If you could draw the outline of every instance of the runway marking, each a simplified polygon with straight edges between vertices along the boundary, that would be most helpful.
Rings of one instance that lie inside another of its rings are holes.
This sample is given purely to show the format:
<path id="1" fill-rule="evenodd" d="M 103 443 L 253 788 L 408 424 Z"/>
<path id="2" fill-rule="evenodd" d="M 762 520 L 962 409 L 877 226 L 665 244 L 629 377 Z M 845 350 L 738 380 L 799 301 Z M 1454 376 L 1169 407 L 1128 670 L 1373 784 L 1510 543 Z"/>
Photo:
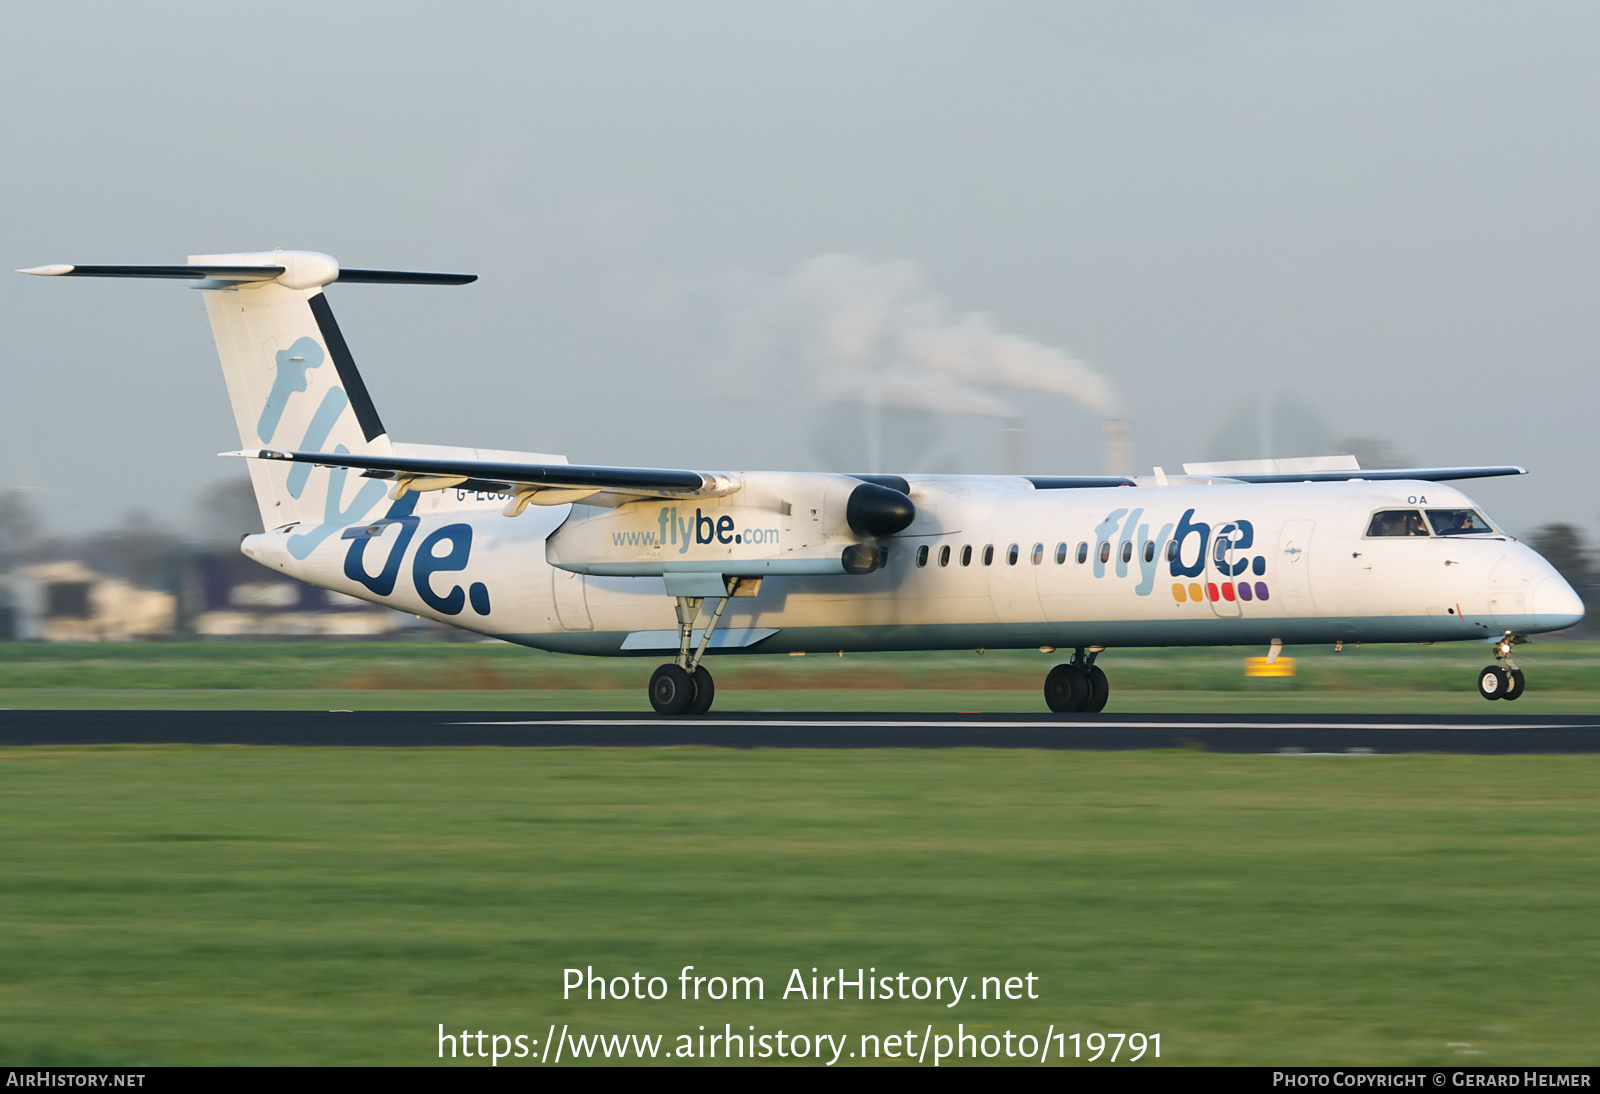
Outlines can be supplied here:
<path id="1" fill-rule="evenodd" d="M 487 726 L 647 726 L 666 728 L 688 726 L 704 727 L 769 726 L 796 727 L 845 727 L 870 726 L 876 729 L 900 727 L 917 728 L 1034 728 L 1057 729 L 1330 729 L 1351 730 L 1374 729 L 1431 729 L 1435 730 L 1504 729 L 1524 730 L 1578 728 L 1588 728 L 1587 724 L 1574 722 L 1522 723 L 1510 727 L 1486 726 L 1480 723 L 1436 723 L 1414 722 L 1375 723 L 1315 722 L 1235 722 L 1141 721 L 1089 722 L 1009 721 L 987 720 L 980 722 L 936 720 L 907 720 L 877 721 L 865 719 L 799 720 L 760 719 L 745 723 L 726 720 L 696 720 L 673 718 L 625 719 L 476 720 L 439 723 L 444 725 Z"/>

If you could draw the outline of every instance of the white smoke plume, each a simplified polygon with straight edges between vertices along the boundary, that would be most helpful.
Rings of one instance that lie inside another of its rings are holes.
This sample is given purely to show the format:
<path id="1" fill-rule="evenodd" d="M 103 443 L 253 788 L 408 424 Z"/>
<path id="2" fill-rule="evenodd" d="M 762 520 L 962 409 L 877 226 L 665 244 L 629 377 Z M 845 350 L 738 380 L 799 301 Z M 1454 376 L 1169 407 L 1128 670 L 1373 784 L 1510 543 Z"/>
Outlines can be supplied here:
<path id="1" fill-rule="evenodd" d="M 826 255 L 808 259 L 735 319 L 736 338 L 745 353 L 803 365 L 823 399 L 958 415 L 1013 416 L 996 389 L 1058 394 L 1071 398 L 1101 418 L 1115 416 L 1116 399 L 1108 380 L 1069 353 L 999 330 L 991 316 L 981 313 L 955 314 L 931 289 L 916 265 L 907 261 L 877 262 L 855 255 Z"/>

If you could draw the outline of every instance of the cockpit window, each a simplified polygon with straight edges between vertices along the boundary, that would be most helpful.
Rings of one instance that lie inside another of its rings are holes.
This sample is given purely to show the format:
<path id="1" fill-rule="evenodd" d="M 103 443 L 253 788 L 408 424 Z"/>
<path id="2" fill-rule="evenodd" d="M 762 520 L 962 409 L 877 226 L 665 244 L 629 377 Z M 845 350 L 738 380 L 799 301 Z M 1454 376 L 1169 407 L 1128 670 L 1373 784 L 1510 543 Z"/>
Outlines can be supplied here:
<path id="1" fill-rule="evenodd" d="M 1388 510 L 1374 513 L 1366 533 L 1370 537 L 1401 537 L 1416 536 L 1425 537 L 1430 534 L 1421 514 L 1418 510 Z"/>
<path id="2" fill-rule="evenodd" d="M 1436 536 L 1448 536 L 1490 534 L 1494 531 L 1482 514 L 1472 509 L 1429 509 L 1426 513 Z"/>

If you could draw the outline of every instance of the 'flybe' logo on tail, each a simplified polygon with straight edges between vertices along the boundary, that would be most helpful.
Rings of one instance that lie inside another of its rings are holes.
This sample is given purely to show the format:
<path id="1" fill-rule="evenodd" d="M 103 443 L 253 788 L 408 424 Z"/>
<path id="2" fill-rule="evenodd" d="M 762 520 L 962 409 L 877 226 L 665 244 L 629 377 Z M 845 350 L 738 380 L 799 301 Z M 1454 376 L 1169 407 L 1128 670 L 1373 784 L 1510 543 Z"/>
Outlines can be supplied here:
<path id="1" fill-rule="evenodd" d="M 276 373 L 256 427 L 259 440 L 270 444 L 280 426 L 287 406 L 294 395 L 309 390 L 309 372 L 322 366 L 327 358 L 322 345 L 309 336 L 301 336 L 289 348 L 275 353 Z M 342 524 L 365 515 L 381 499 L 385 488 L 373 479 L 365 482 L 348 504 L 342 504 L 347 471 L 341 468 L 330 471 L 324 501 L 323 522 L 290 537 L 287 548 L 294 558 L 304 559 Z M 345 389 L 335 384 L 326 390 L 297 447 L 301 451 L 322 451 L 340 417 L 350 405 Z M 295 463 L 286 474 L 285 489 L 296 500 L 303 496 L 314 466 L 309 463 Z M 334 452 L 346 455 L 349 450 L 343 445 L 335 445 Z"/>
<path id="2" fill-rule="evenodd" d="M 310 337 L 301 336 L 288 349 L 275 353 L 276 374 L 257 426 L 257 434 L 262 443 L 269 443 L 276 432 L 285 408 L 292 394 L 306 391 L 308 386 L 307 372 L 321 366 L 326 357 L 320 344 Z"/>

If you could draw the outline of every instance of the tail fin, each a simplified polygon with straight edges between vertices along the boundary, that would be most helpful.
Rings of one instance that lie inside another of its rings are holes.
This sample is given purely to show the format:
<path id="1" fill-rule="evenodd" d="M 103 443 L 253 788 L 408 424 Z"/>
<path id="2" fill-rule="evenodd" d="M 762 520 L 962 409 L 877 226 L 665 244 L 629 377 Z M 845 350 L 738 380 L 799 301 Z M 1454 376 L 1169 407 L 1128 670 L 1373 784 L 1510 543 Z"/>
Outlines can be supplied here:
<path id="1" fill-rule="evenodd" d="M 337 265 L 327 257 L 303 252 L 191 256 L 189 265 L 207 267 L 286 266 L 285 274 L 270 281 L 235 282 L 209 278 L 200 282 L 242 445 L 305 446 L 304 450 L 373 455 L 391 455 L 390 441 L 323 294 L 323 286 L 339 275 Z M 322 469 L 261 467 L 251 460 L 251 478 L 265 529 L 298 523 L 303 533 L 330 523 L 342 524 L 362 519 L 382 498 L 385 487 L 373 480 L 345 483 L 346 476 Z"/>
<path id="2" fill-rule="evenodd" d="M 341 270 L 333 258 L 319 253 L 275 251 L 189 257 L 187 266 L 47 266 L 21 272 L 45 275 L 186 278 L 202 289 L 243 448 L 265 447 L 369 456 L 391 456 L 391 443 L 322 290 L 335 279 L 363 282 L 461 284 L 476 279 L 472 276 L 372 270 Z M 291 553 L 302 559 L 335 529 L 364 518 L 383 499 L 385 487 L 380 481 L 352 476 L 346 469 L 250 460 L 250 474 L 265 529 L 299 524 L 288 545 Z"/>

